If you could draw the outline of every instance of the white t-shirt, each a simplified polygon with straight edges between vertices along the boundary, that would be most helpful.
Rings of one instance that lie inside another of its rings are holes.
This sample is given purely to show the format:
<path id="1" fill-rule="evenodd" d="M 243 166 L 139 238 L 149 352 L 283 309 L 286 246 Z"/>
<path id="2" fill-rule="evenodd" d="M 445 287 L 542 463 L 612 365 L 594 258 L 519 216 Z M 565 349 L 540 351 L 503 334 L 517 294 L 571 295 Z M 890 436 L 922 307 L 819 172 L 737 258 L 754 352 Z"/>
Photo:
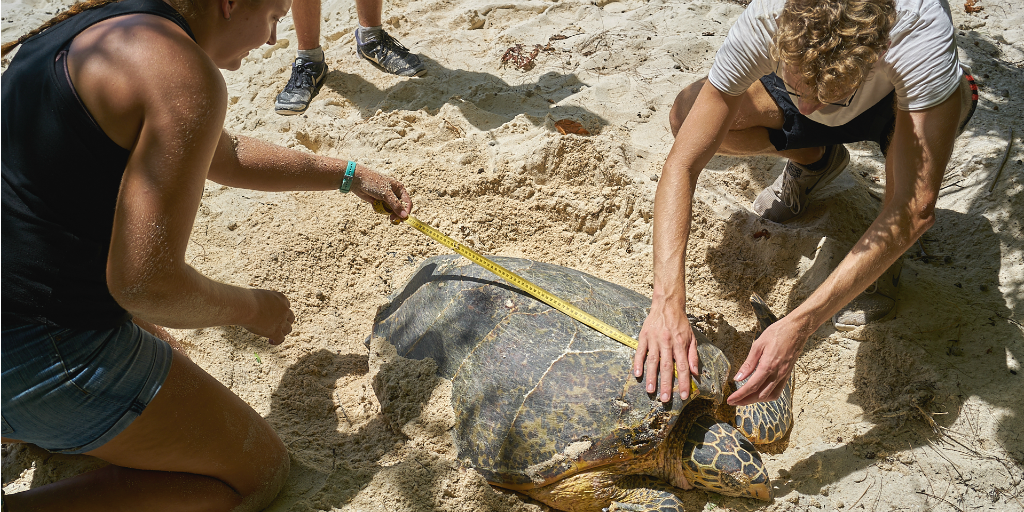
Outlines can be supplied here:
<path id="1" fill-rule="evenodd" d="M 956 51 L 955 30 L 947 0 L 895 0 L 896 20 L 890 32 L 890 46 L 871 70 L 866 81 L 856 92 L 851 105 L 847 107 L 828 105 L 807 117 L 830 127 L 845 124 L 875 104 L 895 89 L 899 108 L 906 111 L 922 110 L 941 103 L 957 90 L 963 73 Z M 717 53 L 709 75 L 710 83 L 724 93 L 734 96 L 740 95 L 761 77 L 776 71 L 779 63 L 772 58 L 770 50 L 785 0 L 753 0 L 731 28 L 724 43 Z"/>

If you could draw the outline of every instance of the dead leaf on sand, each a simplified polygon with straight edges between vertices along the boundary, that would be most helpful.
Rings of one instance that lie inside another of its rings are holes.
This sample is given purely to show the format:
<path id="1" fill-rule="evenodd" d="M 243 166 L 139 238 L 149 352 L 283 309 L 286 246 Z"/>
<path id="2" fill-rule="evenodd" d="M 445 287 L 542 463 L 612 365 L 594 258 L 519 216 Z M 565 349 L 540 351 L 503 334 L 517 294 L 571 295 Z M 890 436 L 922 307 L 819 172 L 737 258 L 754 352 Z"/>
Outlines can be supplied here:
<path id="1" fill-rule="evenodd" d="M 590 135 L 590 132 L 583 127 L 580 123 L 572 120 L 564 119 L 556 122 L 555 126 L 561 135 L 570 134 L 568 133 L 586 136 Z"/>

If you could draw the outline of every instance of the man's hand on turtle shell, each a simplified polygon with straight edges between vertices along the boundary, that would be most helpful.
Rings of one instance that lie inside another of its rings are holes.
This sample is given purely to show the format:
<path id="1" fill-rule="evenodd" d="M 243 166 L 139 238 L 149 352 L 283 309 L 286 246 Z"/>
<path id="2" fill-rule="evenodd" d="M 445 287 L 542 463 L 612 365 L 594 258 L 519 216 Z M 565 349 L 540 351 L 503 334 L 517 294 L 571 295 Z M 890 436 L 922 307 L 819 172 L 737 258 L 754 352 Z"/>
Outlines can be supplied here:
<path id="1" fill-rule="evenodd" d="M 680 397 L 686 401 L 690 392 L 690 374 L 699 375 L 697 345 L 686 312 L 682 307 L 654 304 L 641 330 L 637 352 L 634 358 L 633 373 L 638 379 L 646 374 L 646 392 L 653 394 L 658 389 L 658 399 L 663 402 L 670 402 L 672 394 L 673 377 L 678 377 Z"/>

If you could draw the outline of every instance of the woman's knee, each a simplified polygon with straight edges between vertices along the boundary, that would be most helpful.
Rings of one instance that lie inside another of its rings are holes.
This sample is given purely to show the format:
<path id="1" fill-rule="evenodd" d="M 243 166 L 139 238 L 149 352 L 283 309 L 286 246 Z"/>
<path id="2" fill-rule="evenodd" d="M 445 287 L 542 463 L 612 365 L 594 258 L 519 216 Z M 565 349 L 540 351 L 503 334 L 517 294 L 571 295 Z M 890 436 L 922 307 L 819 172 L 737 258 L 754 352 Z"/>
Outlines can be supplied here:
<path id="1" fill-rule="evenodd" d="M 673 136 L 677 134 L 690 111 L 707 79 L 705 77 L 685 87 L 677 96 L 670 111 L 670 124 Z"/>
<path id="2" fill-rule="evenodd" d="M 225 442 L 237 447 L 224 454 L 234 453 L 233 460 L 224 461 L 227 465 L 221 479 L 241 497 L 241 505 L 234 509 L 236 512 L 262 510 L 271 503 L 284 486 L 289 474 L 290 459 L 287 447 L 266 419 L 236 396 L 232 395 L 225 405 L 245 412 L 236 420 L 242 426 L 225 438 Z"/>
<path id="3" fill-rule="evenodd" d="M 192 496 L 199 502 L 208 500 L 210 508 L 243 511 L 264 509 L 284 487 L 290 464 L 287 448 L 268 422 L 240 398 L 182 354 L 174 352 L 170 371 L 160 390 L 139 417 L 110 442 L 89 453 L 118 466 L 175 474 L 194 474 L 222 484 L 209 486 L 203 496 Z"/>
<path id="4" fill-rule="evenodd" d="M 265 451 L 253 465 L 254 471 L 253 480 L 256 485 L 247 493 L 243 497 L 242 503 L 233 512 L 257 511 L 265 509 L 277 496 L 283 488 L 288 478 L 290 470 L 290 459 L 287 449 L 281 440 L 274 433 L 273 440 L 262 447 Z"/>

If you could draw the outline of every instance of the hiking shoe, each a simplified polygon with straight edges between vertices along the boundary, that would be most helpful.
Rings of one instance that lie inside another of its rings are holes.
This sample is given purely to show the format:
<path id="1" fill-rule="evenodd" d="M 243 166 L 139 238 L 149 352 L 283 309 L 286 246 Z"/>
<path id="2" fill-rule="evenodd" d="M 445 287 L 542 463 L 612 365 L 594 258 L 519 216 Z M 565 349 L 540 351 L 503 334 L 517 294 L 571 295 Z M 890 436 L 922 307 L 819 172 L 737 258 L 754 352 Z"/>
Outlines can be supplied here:
<path id="1" fill-rule="evenodd" d="M 859 295 L 852 301 L 833 316 L 832 321 L 835 328 L 841 331 L 849 331 L 862 326 L 894 318 L 896 311 L 896 304 L 897 290 L 903 265 L 902 255 L 869 289 Z"/>
<path id="2" fill-rule="evenodd" d="M 380 70 L 395 75 L 412 77 L 425 75 L 426 70 L 419 58 L 386 32 L 382 29 L 377 38 L 364 41 L 360 38 L 358 27 L 355 32 L 357 47 L 357 53 L 363 58 Z"/>
<path id="3" fill-rule="evenodd" d="M 753 204 L 754 213 L 765 219 L 780 223 L 790 220 L 806 209 L 809 196 L 832 181 L 845 169 L 849 162 L 849 153 L 842 144 L 834 144 L 828 154 L 826 167 L 819 171 L 810 171 L 806 166 L 789 161 L 783 171 L 773 184 L 758 195 Z"/>
<path id="4" fill-rule="evenodd" d="M 308 107 L 312 99 L 319 91 L 325 80 L 328 69 L 326 62 L 316 62 L 297 57 L 293 63 L 291 76 L 283 91 L 276 97 L 275 110 L 280 115 L 294 115 L 304 112 Z"/>

